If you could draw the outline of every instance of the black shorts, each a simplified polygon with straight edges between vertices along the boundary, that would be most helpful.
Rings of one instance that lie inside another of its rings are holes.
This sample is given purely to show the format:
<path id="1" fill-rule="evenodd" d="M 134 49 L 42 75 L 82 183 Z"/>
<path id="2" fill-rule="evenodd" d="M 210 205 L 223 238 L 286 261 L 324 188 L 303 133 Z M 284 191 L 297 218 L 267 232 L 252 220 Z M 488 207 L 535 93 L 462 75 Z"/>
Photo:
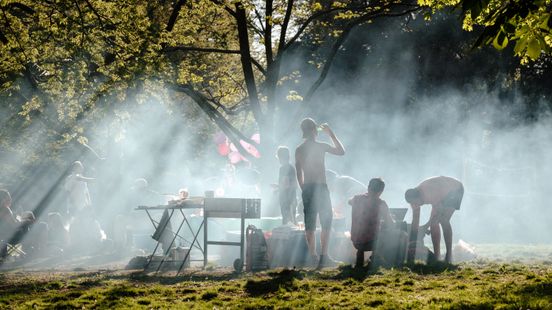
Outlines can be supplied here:
<path id="1" fill-rule="evenodd" d="M 464 192 L 464 189 L 462 185 L 459 189 L 451 191 L 447 196 L 443 199 L 442 206 L 446 208 L 452 208 L 459 211 L 462 200 Z"/>
<path id="2" fill-rule="evenodd" d="M 333 215 L 330 197 L 328 188 L 326 184 L 313 183 L 303 185 L 302 197 L 304 208 L 304 212 L 305 230 L 312 231 L 316 230 L 316 217 L 319 213 L 321 227 L 323 230 L 327 230 L 331 229 L 331 226 Z"/>
<path id="3" fill-rule="evenodd" d="M 374 251 L 376 243 L 376 240 L 372 240 L 364 243 L 355 243 L 353 244 L 355 248 L 359 251 Z"/>

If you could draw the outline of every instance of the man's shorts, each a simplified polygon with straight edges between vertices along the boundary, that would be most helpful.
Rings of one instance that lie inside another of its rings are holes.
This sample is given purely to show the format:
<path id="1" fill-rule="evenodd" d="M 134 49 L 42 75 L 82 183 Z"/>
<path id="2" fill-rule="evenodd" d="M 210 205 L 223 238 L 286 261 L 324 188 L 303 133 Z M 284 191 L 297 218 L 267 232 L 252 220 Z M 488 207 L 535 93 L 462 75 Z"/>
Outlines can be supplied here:
<path id="1" fill-rule="evenodd" d="M 373 251 L 375 250 L 376 240 L 372 240 L 364 243 L 355 243 L 353 244 L 355 248 L 359 251 Z"/>
<path id="2" fill-rule="evenodd" d="M 304 212 L 305 230 L 312 231 L 316 230 L 316 217 L 319 213 L 321 227 L 323 230 L 327 230 L 331 229 L 331 226 L 333 215 L 329 191 L 326 184 L 312 183 L 303 185 L 302 197 L 304 208 Z"/>
<path id="3" fill-rule="evenodd" d="M 464 192 L 464 189 L 462 185 L 461 187 L 456 190 L 451 191 L 447 196 L 443 199 L 442 206 L 446 208 L 452 208 L 459 211 L 462 200 Z"/>

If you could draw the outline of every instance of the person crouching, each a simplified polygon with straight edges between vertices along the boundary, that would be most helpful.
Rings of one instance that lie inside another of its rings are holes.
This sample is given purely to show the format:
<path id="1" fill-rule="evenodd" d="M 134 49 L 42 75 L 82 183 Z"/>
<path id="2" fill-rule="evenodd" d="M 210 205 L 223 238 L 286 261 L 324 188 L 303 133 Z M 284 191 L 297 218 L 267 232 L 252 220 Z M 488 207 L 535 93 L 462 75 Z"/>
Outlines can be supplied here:
<path id="1" fill-rule="evenodd" d="M 380 178 L 374 178 L 370 180 L 367 193 L 356 195 L 348 201 L 352 208 L 352 214 L 351 237 L 354 246 L 357 250 L 356 264 L 354 268 L 361 268 L 364 264 L 364 251 L 374 251 L 376 247 L 378 234 L 380 230 L 381 225 L 389 225 L 393 224 L 393 220 L 390 215 L 389 208 L 384 200 L 379 199 L 385 187 L 384 181 Z"/>

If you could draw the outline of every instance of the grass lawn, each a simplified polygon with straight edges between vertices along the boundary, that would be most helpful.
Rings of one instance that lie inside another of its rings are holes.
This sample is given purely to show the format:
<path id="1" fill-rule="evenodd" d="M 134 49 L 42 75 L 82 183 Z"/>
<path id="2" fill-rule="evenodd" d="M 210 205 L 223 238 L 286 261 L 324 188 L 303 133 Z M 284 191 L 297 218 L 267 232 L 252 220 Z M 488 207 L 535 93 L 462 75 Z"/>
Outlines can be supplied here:
<path id="1" fill-rule="evenodd" d="M 455 265 L 440 264 L 429 266 L 419 264 L 406 268 L 355 272 L 349 265 L 321 271 L 280 269 L 259 273 L 234 274 L 229 269 L 199 270 L 188 270 L 186 274 L 175 277 L 170 274 L 145 274 L 141 272 L 108 270 L 91 272 L 49 271 L 11 271 L 0 273 L 0 308 L 18 309 L 43 308 L 56 309 L 89 308 L 152 309 L 160 308 L 169 309 L 284 309 L 307 308 L 311 309 L 332 308 L 426 309 L 552 309 L 552 263 L 545 261 L 539 262 L 509 263 L 483 260 Z"/>

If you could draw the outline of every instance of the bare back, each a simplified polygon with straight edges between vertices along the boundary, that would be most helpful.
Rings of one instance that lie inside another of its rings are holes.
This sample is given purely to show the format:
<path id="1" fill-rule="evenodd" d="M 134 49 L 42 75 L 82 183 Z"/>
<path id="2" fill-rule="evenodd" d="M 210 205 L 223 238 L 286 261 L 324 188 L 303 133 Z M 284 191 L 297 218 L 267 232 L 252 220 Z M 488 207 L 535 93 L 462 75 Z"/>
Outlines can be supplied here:
<path id="1" fill-rule="evenodd" d="M 423 202 L 429 204 L 436 205 L 440 204 L 447 195 L 449 193 L 454 190 L 458 189 L 462 187 L 462 183 L 458 180 L 454 178 L 450 177 L 442 176 L 432 177 L 423 181 L 417 188 L 419 189 L 422 194 L 422 198 Z"/>
<path id="2" fill-rule="evenodd" d="M 307 140 L 297 147 L 295 155 L 296 159 L 297 174 L 302 173 L 303 179 L 303 184 L 316 183 L 326 184 L 325 167 L 325 154 L 332 147 L 328 144 L 310 140 Z"/>

